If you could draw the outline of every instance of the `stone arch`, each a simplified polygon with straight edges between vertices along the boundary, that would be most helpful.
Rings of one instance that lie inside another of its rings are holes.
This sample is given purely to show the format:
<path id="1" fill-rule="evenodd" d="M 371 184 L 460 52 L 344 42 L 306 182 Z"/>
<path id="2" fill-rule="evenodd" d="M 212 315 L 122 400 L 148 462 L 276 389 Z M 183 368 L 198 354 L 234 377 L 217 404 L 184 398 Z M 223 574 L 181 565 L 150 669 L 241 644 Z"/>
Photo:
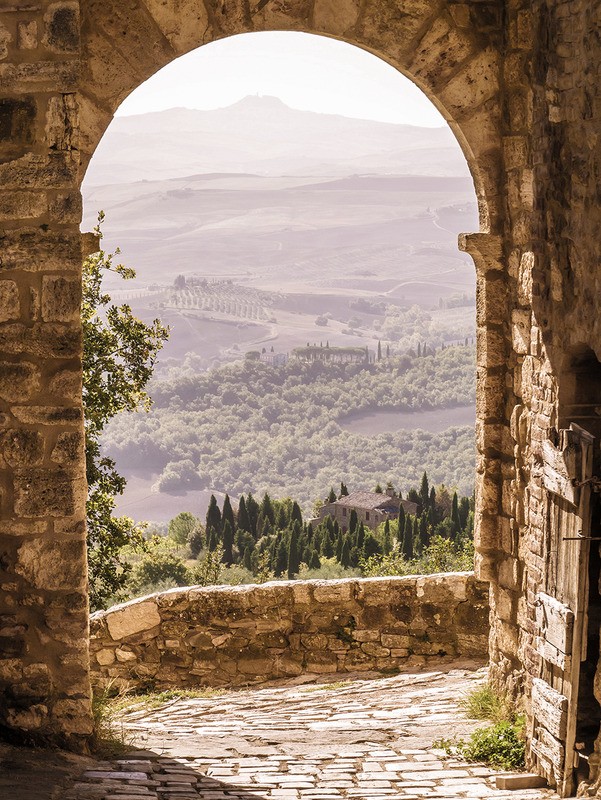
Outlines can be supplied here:
<path id="1" fill-rule="evenodd" d="M 506 416 L 506 349 L 510 341 L 503 245 L 506 232 L 506 169 L 520 171 L 523 158 L 522 141 L 504 142 L 500 73 L 506 33 L 499 1 L 413 0 L 96 0 L 59 0 L 0 9 L 0 218 L 1 278 L 0 285 L 0 410 L 6 428 L 0 437 L 0 564 L 6 574 L 0 592 L 0 644 L 11 644 L 0 658 L 0 729 L 30 740 L 49 740 L 82 749 L 92 730 L 89 693 L 85 539 L 85 467 L 82 426 L 80 293 L 82 252 L 95 250 L 95 242 L 80 236 L 81 198 L 79 188 L 87 163 L 121 100 L 160 67 L 202 44 L 237 33 L 266 30 L 295 30 L 337 38 L 372 52 L 411 78 L 443 113 L 464 150 L 480 199 L 481 232 L 464 237 L 460 245 L 473 255 L 477 267 L 479 511 L 480 550 L 493 578 L 495 557 L 501 552 L 499 518 L 503 511 L 502 453 L 508 428 Z"/>

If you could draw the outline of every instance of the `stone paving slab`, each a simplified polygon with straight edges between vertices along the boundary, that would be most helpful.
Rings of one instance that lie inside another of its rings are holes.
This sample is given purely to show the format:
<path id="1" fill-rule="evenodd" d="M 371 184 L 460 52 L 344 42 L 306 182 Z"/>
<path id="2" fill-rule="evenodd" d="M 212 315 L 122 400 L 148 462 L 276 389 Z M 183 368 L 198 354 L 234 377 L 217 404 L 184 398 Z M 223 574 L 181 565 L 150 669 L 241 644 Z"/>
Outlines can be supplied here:
<path id="1" fill-rule="evenodd" d="M 140 751 L 134 756 L 88 769 L 62 800 L 272 800 L 461 800 L 550 800 L 558 797 L 551 790 L 522 790 L 517 793 L 495 788 L 495 772 L 481 765 L 466 764 L 432 748 L 432 742 L 441 736 L 466 736 L 476 725 L 462 714 L 458 702 L 463 694 L 485 679 L 485 670 L 460 667 L 437 671 L 431 670 L 385 678 L 316 685 L 289 685 L 229 692 L 217 697 L 173 701 L 158 710 L 136 710 L 123 716 L 123 722 Z"/>

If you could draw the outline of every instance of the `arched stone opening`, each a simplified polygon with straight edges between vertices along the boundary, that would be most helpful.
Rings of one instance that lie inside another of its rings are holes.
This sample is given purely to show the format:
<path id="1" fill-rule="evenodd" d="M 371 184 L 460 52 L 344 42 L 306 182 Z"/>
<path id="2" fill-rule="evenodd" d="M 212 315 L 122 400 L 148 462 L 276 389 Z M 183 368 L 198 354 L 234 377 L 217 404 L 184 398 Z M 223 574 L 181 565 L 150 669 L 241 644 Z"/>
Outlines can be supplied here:
<path id="1" fill-rule="evenodd" d="M 474 178 L 480 203 L 481 232 L 465 237 L 462 246 L 475 257 L 478 279 L 478 417 L 480 548 L 484 578 L 493 577 L 499 550 L 503 444 L 508 295 L 502 240 L 504 225 L 502 123 L 499 77 L 502 18 L 497 3 L 422 2 L 358 4 L 303 0 L 291 3 L 214 0 L 121 1 L 117 0 L 63 0 L 40 12 L 15 11 L 15 24 L 36 25 L 43 34 L 43 50 L 33 58 L 25 46 L 15 49 L 13 70 L 5 72 L 8 96 L 3 109 L 9 136 L 3 138 L 0 172 L 6 192 L 2 214 L 6 222 L 4 267 L 15 272 L 2 286 L 8 309 L 3 350 L 4 375 L 0 395 L 10 415 L 2 466 L 6 501 L 3 507 L 7 576 L 0 611 L 17 644 L 2 665 L 2 683 L 6 700 L 0 725 L 31 739 L 52 740 L 81 748 L 91 730 L 88 674 L 84 528 L 85 485 L 81 421 L 79 293 L 82 245 L 78 230 L 81 207 L 79 188 L 87 163 L 120 101 L 152 73 L 184 52 L 223 36 L 255 30 L 296 30 L 332 36 L 371 51 L 411 78 L 444 114 L 462 147 Z M 84 237 L 83 252 L 95 249 L 94 242 Z"/>

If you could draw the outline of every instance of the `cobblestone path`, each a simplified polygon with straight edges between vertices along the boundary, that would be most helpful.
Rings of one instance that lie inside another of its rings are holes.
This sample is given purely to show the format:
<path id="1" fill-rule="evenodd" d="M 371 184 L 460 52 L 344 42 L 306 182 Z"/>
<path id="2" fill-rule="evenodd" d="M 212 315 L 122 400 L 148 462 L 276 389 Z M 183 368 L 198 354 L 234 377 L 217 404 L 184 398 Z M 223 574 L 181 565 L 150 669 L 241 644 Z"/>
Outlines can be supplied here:
<path id="1" fill-rule="evenodd" d="M 135 756 L 90 768 L 69 792 L 61 794 L 61 800 L 243 800 L 275 798 L 282 800 L 403 800 L 475 798 L 499 800 L 540 800 L 557 797 L 549 790 L 500 791 L 495 788 L 493 771 L 487 768 L 460 762 L 432 749 L 432 742 L 441 736 L 466 735 L 476 726 L 459 711 L 458 699 L 486 676 L 484 671 L 465 668 L 404 674 L 392 677 L 331 684 L 286 686 L 229 692 L 213 698 L 176 700 L 154 711 L 137 710 L 123 718 L 139 749 Z"/>

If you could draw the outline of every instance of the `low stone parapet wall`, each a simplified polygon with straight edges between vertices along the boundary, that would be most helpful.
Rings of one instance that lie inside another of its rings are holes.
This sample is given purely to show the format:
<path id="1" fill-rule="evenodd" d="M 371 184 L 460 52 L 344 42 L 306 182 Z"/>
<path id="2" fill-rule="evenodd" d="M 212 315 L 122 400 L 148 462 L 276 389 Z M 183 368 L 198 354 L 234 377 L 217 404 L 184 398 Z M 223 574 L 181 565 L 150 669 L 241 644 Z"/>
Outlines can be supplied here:
<path id="1" fill-rule="evenodd" d="M 128 684 L 131 688 L 206 687 L 240 686 L 309 673 L 345 673 L 361 671 L 390 671 L 464 657 L 483 661 L 487 659 L 489 624 L 488 585 L 476 580 L 471 572 L 432 575 L 326 581 L 273 582 L 260 585 L 180 588 L 144 597 L 91 615 L 91 677 L 96 684 Z"/>

